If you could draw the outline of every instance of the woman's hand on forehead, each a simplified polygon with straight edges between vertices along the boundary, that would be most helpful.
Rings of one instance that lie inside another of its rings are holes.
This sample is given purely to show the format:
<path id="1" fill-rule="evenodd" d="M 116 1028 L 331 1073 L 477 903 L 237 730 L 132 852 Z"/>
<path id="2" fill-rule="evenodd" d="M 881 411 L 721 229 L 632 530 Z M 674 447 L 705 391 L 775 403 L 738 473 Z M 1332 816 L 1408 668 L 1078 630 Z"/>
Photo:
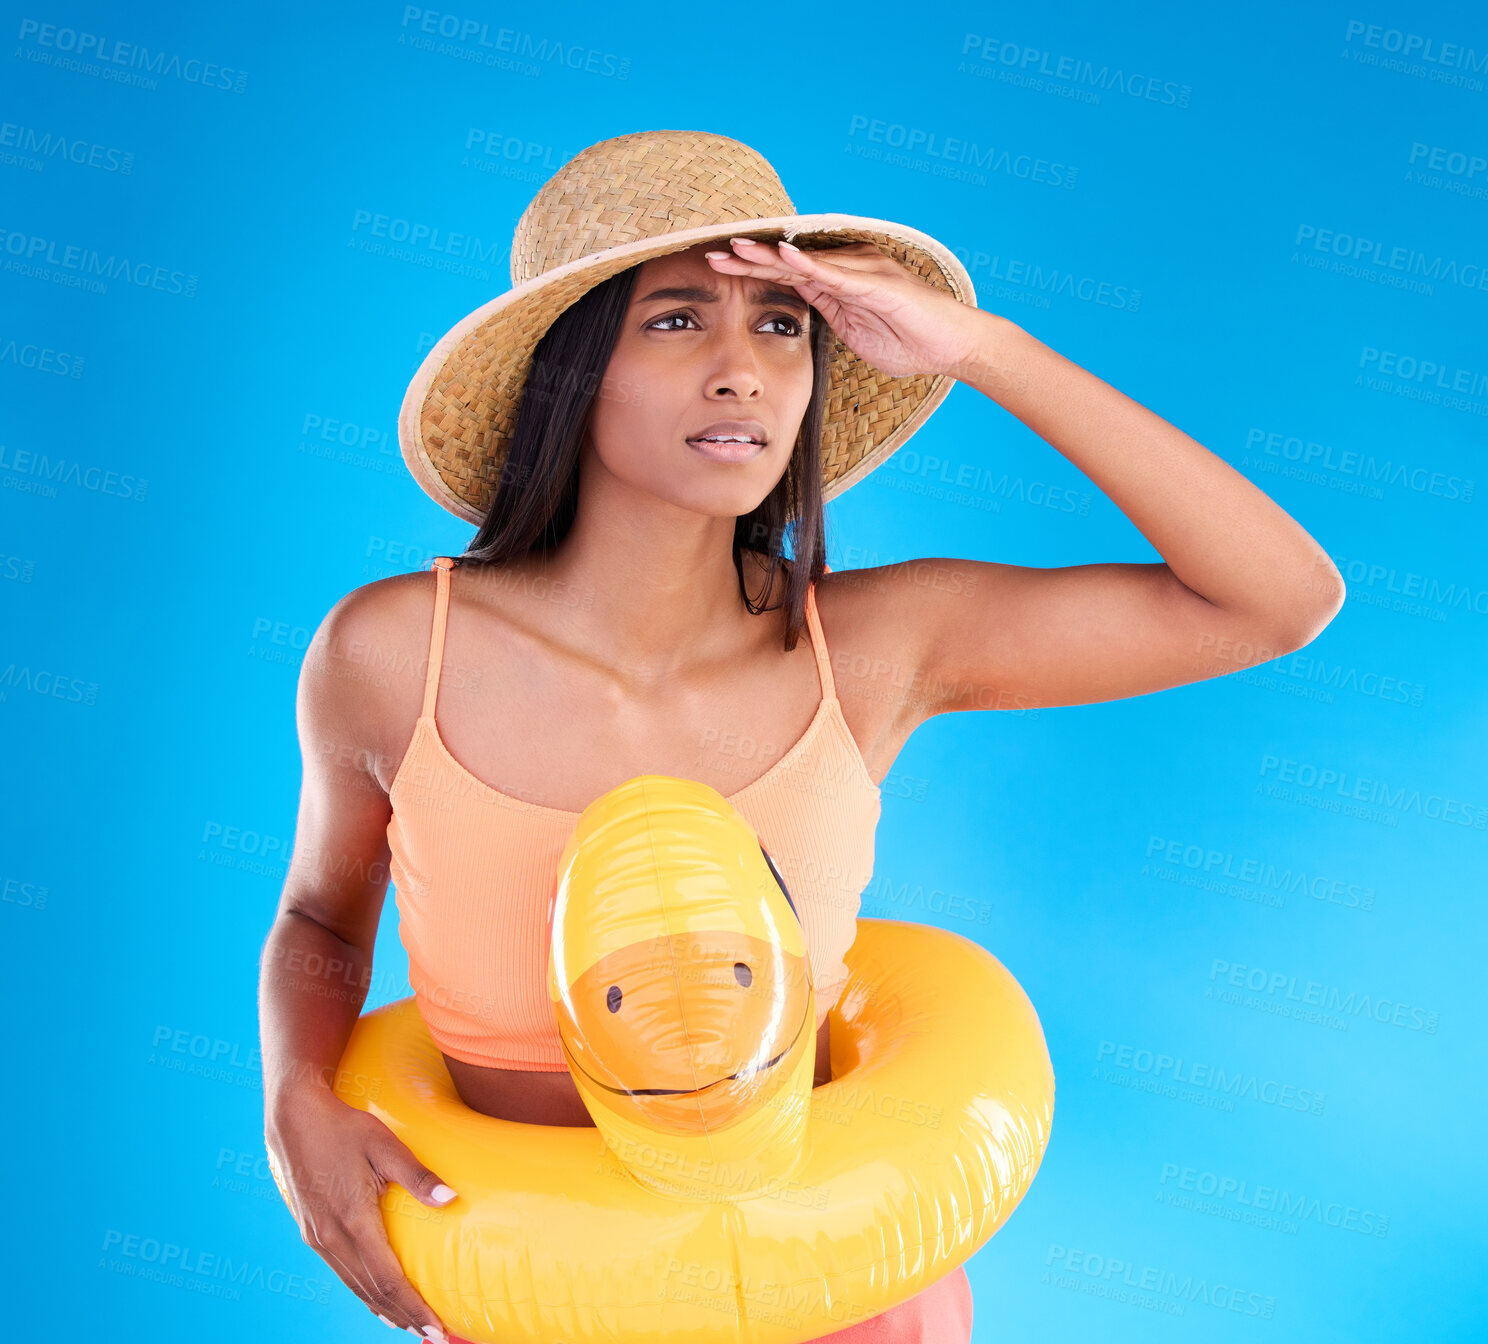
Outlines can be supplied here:
<path id="1" fill-rule="evenodd" d="M 773 244 L 740 237 L 731 239 L 733 252 L 711 250 L 704 255 L 718 273 L 784 281 L 824 317 L 835 334 L 856 356 L 892 377 L 948 373 L 963 363 L 974 342 L 971 326 L 979 310 L 920 277 L 870 242 L 862 241 L 831 248 L 800 249 L 785 241 Z"/>

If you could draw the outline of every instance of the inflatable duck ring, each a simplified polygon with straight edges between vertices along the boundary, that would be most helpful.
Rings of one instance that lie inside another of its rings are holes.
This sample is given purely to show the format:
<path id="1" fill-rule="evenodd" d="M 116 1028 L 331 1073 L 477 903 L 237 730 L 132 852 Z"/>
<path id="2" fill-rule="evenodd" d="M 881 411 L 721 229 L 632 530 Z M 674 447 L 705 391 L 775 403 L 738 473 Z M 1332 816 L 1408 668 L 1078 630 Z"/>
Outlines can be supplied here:
<path id="1" fill-rule="evenodd" d="M 460 1194 L 445 1209 L 431 1209 L 389 1184 L 381 1200 L 389 1242 L 408 1278 L 451 1330 L 481 1344 L 563 1340 L 567 1344 L 801 1344 L 887 1311 L 959 1267 L 1002 1226 L 1032 1183 L 1050 1135 L 1055 1082 L 1040 1022 L 1023 989 L 992 954 L 960 935 L 907 921 L 862 918 L 846 959 L 850 974 L 830 1020 L 832 1081 L 814 1089 L 815 991 L 802 929 L 784 882 L 750 826 L 717 791 L 690 780 L 645 774 L 613 790 L 584 810 L 563 854 L 551 913 L 550 996 L 571 1073 L 596 1128 L 520 1125 L 467 1109 L 410 998 L 362 1015 L 349 1042 L 339 1075 L 379 1083 L 342 1098 L 374 1114 Z"/>

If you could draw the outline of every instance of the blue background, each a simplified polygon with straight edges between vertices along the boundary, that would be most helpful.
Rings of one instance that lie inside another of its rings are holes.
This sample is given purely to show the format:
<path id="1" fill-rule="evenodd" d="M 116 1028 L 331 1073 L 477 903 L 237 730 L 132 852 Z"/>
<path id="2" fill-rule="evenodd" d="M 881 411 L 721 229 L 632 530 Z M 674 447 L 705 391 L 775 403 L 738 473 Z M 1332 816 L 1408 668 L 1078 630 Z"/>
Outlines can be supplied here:
<path id="1" fill-rule="evenodd" d="M 1445 156 L 1484 153 L 1488 32 L 1477 7 L 1065 7 L 1065 12 L 668 6 L 644 28 L 617 9 L 465 6 L 456 15 L 595 55 L 594 71 L 545 60 L 489 68 L 477 39 L 419 49 L 402 5 L 254 6 L 248 14 L 80 4 L 8 8 L 1 142 L 0 719 L 10 760 L 0 912 L 11 1001 L 12 1314 L 62 1338 L 380 1338 L 383 1328 L 301 1241 L 263 1165 L 256 970 L 293 840 L 299 773 L 293 698 L 304 643 L 350 588 L 461 549 L 472 533 L 421 494 L 400 464 L 395 412 L 423 352 L 456 320 L 507 287 L 510 230 L 540 183 L 584 145 L 631 130 L 684 126 L 743 138 L 774 163 L 798 207 L 900 219 L 943 240 L 972 264 L 978 299 L 1194 436 L 1261 486 L 1325 545 L 1350 584 L 1345 608 L 1313 646 L 1253 671 L 1110 704 L 934 718 L 914 734 L 889 777 L 867 914 L 926 919 L 978 939 L 1016 974 L 1041 1014 L 1059 1085 L 1053 1139 L 1030 1195 L 970 1264 L 978 1339 L 1441 1341 L 1482 1338 L 1484 1311 L 1483 1021 L 1485 513 L 1488 287 L 1349 260 L 1315 240 L 1323 229 L 1461 268 L 1488 264 L 1488 171 Z M 1160 558 L 1120 511 L 1058 452 L 964 384 L 897 458 L 828 508 L 833 569 L 945 554 L 1040 566 Z M 209 1273 L 159 1283 L 117 1251 L 119 1236 L 151 1237 L 329 1285 L 324 1297 L 249 1287 L 230 1300 Z M 434 247 L 376 252 L 375 215 L 480 237 L 487 254 L 451 271 Z M 180 65 L 153 75 L 70 54 L 42 25 L 162 52 Z M 74 287 L 70 247 L 147 266 L 154 283 Z M 377 945 L 375 1003 L 408 993 L 391 900 Z M 1239 1096 L 1187 1080 L 1221 1070 L 1242 1080 Z M 49 485 L 36 454 L 81 470 Z M 962 493 L 945 484 L 969 464 L 987 475 Z M 1398 69 L 1402 32 L 1431 44 Z M 1020 171 L 1040 159 L 1065 186 Z M 1326 445 L 1309 465 L 1287 443 Z"/>

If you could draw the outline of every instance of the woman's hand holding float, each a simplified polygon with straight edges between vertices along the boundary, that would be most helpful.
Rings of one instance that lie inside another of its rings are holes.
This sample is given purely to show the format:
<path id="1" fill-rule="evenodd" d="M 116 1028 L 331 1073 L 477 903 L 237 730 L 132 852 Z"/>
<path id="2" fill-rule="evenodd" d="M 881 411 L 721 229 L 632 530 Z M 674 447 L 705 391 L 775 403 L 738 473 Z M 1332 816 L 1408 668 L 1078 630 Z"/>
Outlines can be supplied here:
<path id="1" fill-rule="evenodd" d="M 826 249 L 802 250 L 785 241 L 775 245 L 734 237 L 734 252 L 711 251 L 705 254 L 719 273 L 782 281 L 791 286 L 824 317 L 837 337 L 856 355 L 891 377 L 941 373 L 958 377 L 977 350 L 979 329 L 985 322 L 1004 320 L 964 302 L 926 281 L 867 241 Z"/>
<path id="2" fill-rule="evenodd" d="M 441 1321 L 405 1276 L 388 1239 L 378 1199 L 388 1183 L 397 1183 L 428 1208 L 441 1209 L 456 1197 L 381 1121 L 320 1088 L 303 1090 L 271 1120 L 265 1135 L 271 1158 L 305 1241 L 364 1303 L 388 1325 L 434 1341 L 447 1338 Z"/>

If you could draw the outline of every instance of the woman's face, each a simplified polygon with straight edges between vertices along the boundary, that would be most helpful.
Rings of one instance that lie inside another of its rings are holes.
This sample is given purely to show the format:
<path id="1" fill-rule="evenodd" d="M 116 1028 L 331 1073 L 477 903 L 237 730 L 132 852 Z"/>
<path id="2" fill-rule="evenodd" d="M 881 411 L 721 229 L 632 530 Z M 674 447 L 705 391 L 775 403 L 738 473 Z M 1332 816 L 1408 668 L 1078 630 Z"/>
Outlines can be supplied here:
<path id="1" fill-rule="evenodd" d="M 813 388 L 809 306 L 789 285 L 716 272 L 703 254 L 708 250 L 733 251 L 726 242 L 704 244 L 643 263 L 593 410 L 586 442 L 607 472 L 627 484 L 698 513 L 734 517 L 750 512 L 768 495 L 787 468 Z M 763 440 L 763 448 L 721 444 L 720 450 L 743 453 L 737 460 L 719 461 L 690 441 L 720 422 L 738 422 L 717 432 L 749 433 Z"/>

